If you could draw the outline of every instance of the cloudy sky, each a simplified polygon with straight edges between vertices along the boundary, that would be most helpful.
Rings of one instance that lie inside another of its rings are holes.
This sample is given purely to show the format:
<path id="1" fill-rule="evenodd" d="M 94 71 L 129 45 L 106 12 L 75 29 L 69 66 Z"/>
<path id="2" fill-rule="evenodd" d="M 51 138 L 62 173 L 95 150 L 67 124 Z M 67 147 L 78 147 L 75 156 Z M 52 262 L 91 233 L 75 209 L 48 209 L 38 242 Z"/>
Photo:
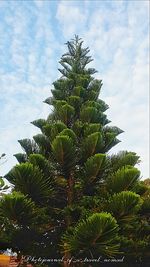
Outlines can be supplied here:
<path id="1" fill-rule="evenodd" d="M 121 143 L 110 151 L 112 153 L 122 150 L 135 151 L 141 158 L 141 163 L 139 166 L 143 178 L 149 177 L 149 159 L 148 155 L 149 133 L 149 115 L 148 104 L 149 100 L 148 83 L 148 51 L 149 47 L 148 40 L 148 1 L 140 0 L 123 0 L 112 1 L 102 0 L 97 1 L 79 0 L 74 1 L 40 0 L 13 0 L 9 1 L 5 0 L 0 0 L 0 118 L 0 153 L 6 153 L 6 162 L 1 165 L 0 175 L 4 175 L 17 161 L 12 155 L 22 151 L 17 141 L 19 139 L 30 138 L 38 132 L 38 128 L 34 127 L 30 122 L 39 118 L 46 118 L 50 111 L 50 107 L 42 102 L 49 96 L 53 81 L 57 79 L 60 75 L 57 69 L 59 66 L 58 62 L 61 56 L 66 50 L 64 43 L 76 34 L 83 38 L 85 45 L 90 47 L 92 56 L 94 60 L 91 65 L 96 68 L 99 72 L 94 76 L 103 80 L 103 88 L 100 96 L 110 107 L 107 113 L 112 125 L 116 125 L 125 131 L 120 137 Z"/>

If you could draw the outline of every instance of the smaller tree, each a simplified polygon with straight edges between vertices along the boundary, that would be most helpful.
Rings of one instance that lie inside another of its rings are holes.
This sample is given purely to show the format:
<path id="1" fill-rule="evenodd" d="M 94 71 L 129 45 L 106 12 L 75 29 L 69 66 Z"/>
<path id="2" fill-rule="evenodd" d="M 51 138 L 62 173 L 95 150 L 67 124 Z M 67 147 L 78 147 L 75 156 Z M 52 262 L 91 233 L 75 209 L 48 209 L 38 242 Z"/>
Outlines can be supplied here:
<path id="1" fill-rule="evenodd" d="M 0 176 L 0 197 L 5 193 L 6 193 L 9 188 L 9 187 L 10 186 L 6 185 L 6 181 L 4 180 L 2 176 Z M 0 166 L 6 162 L 5 156 L 7 155 L 4 153 L 0 156 Z M 3 160 L 5 161 L 2 161 Z"/>

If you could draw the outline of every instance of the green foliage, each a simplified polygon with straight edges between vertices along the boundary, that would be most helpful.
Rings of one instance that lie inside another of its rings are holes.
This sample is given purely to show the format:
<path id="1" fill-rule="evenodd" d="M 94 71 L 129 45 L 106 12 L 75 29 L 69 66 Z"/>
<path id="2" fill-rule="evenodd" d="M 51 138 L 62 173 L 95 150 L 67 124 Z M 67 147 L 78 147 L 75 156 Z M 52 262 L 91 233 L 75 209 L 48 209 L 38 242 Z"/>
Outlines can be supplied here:
<path id="1" fill-rule="evenodd" d="M 75 112 L 75 110 L 72 106 L 68 104 L 63 101 L 60 101 L 59 104 L 57 100 L 57 102 L 55 116 L 56 119 L 59 120 L 60 120 L 66 124 L 68 124 L 72 118 Z"/>
<path id="2" fill-rule="evenodd" d="M 52 150 L 57 161 L 62 167 L 64 171 L 65 174 L 68 175 L 74 166 L 75 162 L 75 156 L 74 158 L 75 152 L 75 147 L 74 147 L 72 139 L 68 136 L 67 135 L 63 135 L 61 136 L 57 136 L 52 143 Z"/>
<path id="3" fill-rule="evenodd" d="M 119 169 L 111 175 L 111 176 L 107 181 L 107 187 L 109 191 L 118 193 L 119 192 L 126 190 L 133 190 L 135 185 L 139 179 L 140 173 L 140 171 L 136 168 L 129 166 L 125 166 L 127 167 L 121 167 L 123 168 Z"/>
<path id="4" fill-rule="evenodd" d="M 10 171 L 6 176 L 9 182 L 13 183 L 15 186 L 15 190 L 19 191 L 26 195 L 27 195 L 34 201 L 38 203 L 39 203 L 48 199 L 52 196 L 52 190 L 50 186 L 50 180 L 45 178 L 42 172 L 38 167 L 33 165 L 33 164 L 26 162 L 28 163 L 22 163 L 19 165 L 17 165 L 13 168 Z"/>
<path id="5" fill-rule="evenodd" d="M 97 100 L 98 97 L 102 86 L 102 80 L 100 80 L 94 79 L 90 84 L 88 87 L 88 99 L 93 100 Z M 92 92 L 93 94 L 90 93 Z"/>
<path id="6" fill-rule="evenodd" d="M 76 111 L 78 111 L 81 105 L 81 100 L 79 96 L 76 96 L 72 95 L 68 97 L 68 101 L 69 105 L 70 105 L 74 107 Z"/>
<path id="7" fill-rule="evenodd" d="M 98 115 L 97 113 L 97 109 L 93 107 L 85 107 L 81 110 L 80 114 L 80 118 L 82 122 L 89 122 L 87 123 L 94 122 L 92 123 L 97 122 Z"/>
<path id="8" fill-rule="evenodd" d="M 143 181 L 138 181 L 135 185 L 133 189 L 134 192 L 140 195 L 142 195 L 147 192 L 148 188 L 144 183 Z"/>
<path id="9" fill-rule="evenodd" d="M 21 163 L 25 163 L 27 160 L 27 155 L 22 153 L 16 153 L 18 154 L 14 154 L 14 155 L 20 164 Z"/>
<path id="10" fill-rule="evenodd" d="M 64 130 L 60 132 L 59 136 L 68 136 L 72 139 L 73 143 L 76 143 L 77 139 L 77 138 L 74 132 L 73 131 L 73 130 L 67 128 L 65 129 Z"/>
<path id="11" fill-rule="evenodd" d="M 103 141 L 102 134 L 100 132 L 96 132 L 89 135 L 89 136 L 84 139 L 83 144 L 83 160 L 84 160 L 96 153 L 100 153 L 102 149 L 103 145 Z"/>
<path id="12" fill-rule="evenodd" d="M 43 173 L 45 178 L 50 178 L 52 181 L 54 174 L 54 167 L 53 167 L 51 162 L 44 157 L 43 155 L 39 154 L 32 154 L 29 156 L 29 160 L 35 167 L 37 166 Z"/>
<path id="13" fill-rule="evenodd" d="M 26 153 L 28 157 L 29 154 L 38 152 L 38 148 L 35 142 L 30 140 L 31 139 L 21 139 L 23 140 L 18 140 L 18 141 Z"/>
<path id="14" fill-rule="evenodd" d="M 0 187 L 1 189 L 4 185 L 5 184 L 3 179 L 0 177 Z"/>
<path id="15" fill-rule="evenodd" d="M 141 209 L 141 213 L 146 214 L 144 215 L 150 214 L 150 197 L 146 198 L 143 199 L 143 203 Z"/>
<path id="16" fill-rule="evenodd" d="M 84 88 L 81 86 L 75 86 L 73 89 L 73 95 L 81 98 L 81 100 L 84 96 L 84 92 L 85 94 Z"/>
<path id="17" fill-rule="evenodd" d="M 104 213 L 96 213 L 91 216 L 85 220 L 82 221 L 78 223 L 78 225 L 73 228 L 71 233 L 68 232 L 64 237 L 63 240 L 64 244 L 63 247 L 65 252 L 71 252 L 79 254 L 84 252 L 86 256 L 90 250 L 93 255 L 97 252 L 97 253 L 105 255 L 111 257 L 117 254 L 119 249 L 119 245 L 117 239 L 118 230 L 118 226 L 116 221 L 110 214 Z"/>
<path id="18" fill-rule="evenodd" d="M 119 128 L 115 126 L 105 126 L 103 130 L 104 130 L 105 133 L 109 132 L 110 133 L 114 133 L 115 135 L 116 136 L 124 132 L 124 131 Z"/>
<path id="19" fill-rule="evenodd" d="M 50 143 L 48 139 L 45 135 L 41 134 L 38 134 L 34 136 L 33 137 L 36 143 L 42 151 L 46 151 L 45 152 L 50 150 Z M 34 153 L 29 153 L 32 154 Z"/>
<path id="20" fill-rule="evenodd" d="M 63 75 L 64 76 L 68 78 L 71 77 L 73 73 L 86 74 L 93 74 L 96 72 L 95 69 L 90 68 L 86 70 L 85 67 L 88 63 L 92 61 L 91 57 L 87 55 L 89 51 L 89 49 L 87 48 L 82 48 L 82 40 L 80 43 L 80 39 L 76 36 L 77 37 L 70 42 L 68 40 L 67 44 L 69 52 L 63 55 L 60 61 L 60 63 L 63 67 L 63 69 L 59 69 L 59 70 Z"/>
<path id="21" fill-rule="evenodd" d="M 82 122 L 93 123 L 99 123 L 103 125 L 104 125 L 110 122 L 107 118 L 107 116 L 101 112 L 102 111 L 93 104 L 92 107 L 90 102 L 89 100 L 90 105 L 84 105 L 81 109 L 80 114 L 80 118 Z"/>
<path id="22" fill-rule="evenodd" d="M 85 163 L 85 179 L 89 182 L 93 182 L 93 181 L 97 176 L 106 157 L 104 154 L 95 154 L 95 155 L 87 159 L 87 161 Z"/>
<path id="23" fill-rule="evenodd" d="M 76 137 L 77 135 L 79 139 L 82 135 L 83 133 L 83 125 L 84 125 L 80 120 L 76 120 L 72 128 L 76 135 Z"/>
<path id="24" fill-rule="evenodd" d="M 103 149 L 105 153 L 109 150 L 114 146 L 118 144 L 120 141 L 120 140 L 116 138 L 116 134 L 115 133 L 107 132 L 103 135 L 106 136 L 104 138 L 105 142 L 104 149 Z"/>
<path id="25" fill-rule="evenodd" d="M 101 124 L 93 123 L 85 123 L 84 126 L 84 137 L 86 137 L 91 134 L 97 132 L 99 132 L 100 131 L 102 127 Z"/>
<path id="26" fill-rule="evenodd" d="M 6 183 L 2 177 L 0 177 L 0 193 L 4 193 L 5 191 L 6 190 L 10 188 L 8 187 L 10 186 L 6 185 Z"/>
<path id="27" fill-rule="evenodd" d="M 65 100 L 70 94 L 71 90 L 73 86 L 72 85 L 72 79 L 65 79 L 61 78 L 59 79 L 53 83 L 55 89 L 54 90 L 52 89 L 51 91 L 54 99 L 61 100 Z M 49 98 L 44 101 L 48 104 L 52 104 L 50 100 L 50 98 Z"/>
<path id="28" fill-rule="evenodd" d="M 80 205 L 86 209 L 88 211 L 90 211 L 90 214 L 96 211 L 101 211 L 104 209 L 102 208 L 101 207 L 101 203 L 103 206 L 102 198 L 101 198 L 97 195 L 95 196 L 83 196 L 79 203 L 80 203 Z"/>
<path id="29" fill-rule="evenodd" d="M 11 194 L 6 195 L 1 199 L 0 206 L 0 212 L 1 216 L 7 217 L 13 224 L 22 225 L 30 225 L 34 220 L 36 212 L 36 207 L 34 203 L 26 196 L 19 192 L 14 192 Z"/>
<path id="30" fill-rule="evenodd" d="M 127 191 L 123 191 L 121 192 L 113 195 L 108 205 L 108 211 L 110 211 L 117 219 L 121 220 L 125 220 L 128 222 L 130 218 L 132 219 L 139 210 L 140 209 L 142 204 L 142 199 L 141 201 L 140 196 L 133 192 Z"/>
<path id="31" fill-rule="evenodd" d="M 51 142 L 55 139 L 57 135 L 65 129 L 67 128 L 65 124 L 60 121 L 57 121 L 51 124 L 47 124 L 46 126 L 44 126 L 43 130 L 46 136 L 49 138 L 50 142 Z"/>
<path id="32" fill-rule="evenodd" d="M 41 131 L 44 125 L 45 127 L 46 121 L 45 119 L 39 119 L 34 121 L 33 120 L 32 124 L 37 127 L 41 129 Z"/>
<path id="33" fill-rule="evenodd" d="M 114 171 L 115 171 L 124 166 L 128 165 L 133 166 L 139 162 L 139 156 L 135 155 L 137 154 L 133 152 L 124 151 L 119 152 L 117 155 L 112 155 L 110 158 L 111 162 L 111 166 L 113 170 Z"/>

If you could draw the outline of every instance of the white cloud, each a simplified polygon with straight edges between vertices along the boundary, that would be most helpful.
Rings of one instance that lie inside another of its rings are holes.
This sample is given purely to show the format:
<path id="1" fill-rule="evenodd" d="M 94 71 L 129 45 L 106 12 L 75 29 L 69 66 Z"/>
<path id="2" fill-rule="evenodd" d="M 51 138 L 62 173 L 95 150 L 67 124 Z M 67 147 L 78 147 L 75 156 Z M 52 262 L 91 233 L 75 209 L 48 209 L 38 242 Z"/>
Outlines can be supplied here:
<path id="1" fill-rule="evenodd" d="M 16 153 L 23 152 L 17 140 L 27 138 L 31 138 L 39 132 L 38 128 L 29 123 L 37 119 L 42 118 L 46 118 L 51 111 L 48 105 L 42 103 L 42 100 L 44 100 L 50 95 L 48 86 L 43 88 L 37 87 L 27 84 L 21 84 L 13 83 L 13 86 L 15 86 L 15 93 L 7 93 L 2 101 L 7 101 L 7 105 L 3 109 L 3 113 L 0 114 L 1 125 L 0 138 L 0 147 L 1 153 L 6 153 L 7 162 L 1 166 L 1 175 L 4 175 L 13 165 L 17 163 L 16 159 L 12 155 Z M 22 85 L 24 89 L 24 93 L 20 93 L 20 89 Z"/>
<path id="2" fill-rule="evenodd" d="M 0 138 L 0 151 L 6 152 L 7 162 L 1 166 L 1 174 L 3 175 L 17 162 L 13 156 L 14 153 L 22 152 L 21 148 L 17 141 L 18 139 L 31 138 L 34 134 L 38 133 L 38 129 L 29 123 L 39 118 L 46 118 L 50 112 L 48 105 L 42 103 L 50 94 L 50 85 L 56 75 L 55 70 L 53 65 L 54 61 L 54 57 L 55 45 L 53 33 L 50 26 L 48 27 L 50 17 L 48 13 L 46 14 L 36 10 L 31 10 L 33 17 L 29 16 L 26 10 L 17 7 L 12 4 L 11 9 L 12 13 L 4 15 L 5 22 L 7 25 L 7 31 L 3 27 L 0 35 L 2 40 L 7 38 L 9 43 L 7 43 L 8 47 L 7 53 L 10 53 L 10 61 L 8 65 L 10 64 L 12 70 L 4 69 L 2 63 L 0 69 L 1 74 L 0 79 L 0 90 L 1 94 L 0 96 L 3 110 L 0 114 L 1 125 Z M 29 25 L 32 22 L 36 27 L 32 29 L 35 34 L 33 37 L 29 32 Z M 41 49 L 41 42 L 45 42 L 45 46 L 43 52 Z M 1 42 L 2 46 L 2 50 L 5 50 L 5 43 Z"/>
<path id="3" fill-rule="evenodd" d="M 44 0 L 34 0 L 34 4 L 35 4 L 38 9 L 39 7 L 39 9 L 43 7 L 44 3 Z"/>
<path id="4" fill-rule="evenodd" d="M 82 9 L 82 7 L 74 4 L 75 3 L 71 4 L 70 5 L 68 1 L 60 1 L 58 4 L 58 6 L 56 16 L 62 28 L 63 34 L 65 37 L 66 38 L 70 38 L 74 37 L 75 34 L 78 34 L 79 31 L 84 31 L 85 26 L 87 21 L 87 14 L 88 10 L 86 9 Z"/>

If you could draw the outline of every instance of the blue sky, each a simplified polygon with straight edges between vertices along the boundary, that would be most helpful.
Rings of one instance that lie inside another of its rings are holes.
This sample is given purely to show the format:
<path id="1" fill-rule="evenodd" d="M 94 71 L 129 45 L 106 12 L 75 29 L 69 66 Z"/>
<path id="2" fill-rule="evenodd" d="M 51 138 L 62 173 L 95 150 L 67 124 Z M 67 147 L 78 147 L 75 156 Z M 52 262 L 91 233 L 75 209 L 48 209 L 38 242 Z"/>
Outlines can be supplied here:
<path id="1" fill-rule="evenodd" d="M 2 176 L 17 162 L 12 155 L 22 151 L 20 146 L 17 142 L 18 139 L 29 138 L 38 133 L 38 129 L 29 122 L 39 118 L 46 118 L 50 111 L 49 107 L 41 102 L 51 95 L 52 82 L 57 79 L 60 75 L 57 69 L 59 66 L 58 62 L 61 56 L 66 50 L 64 43 L 76 34 L 83 38 L 85 45 L 90 47 L 92 56 L 94 60 L 90 65 L 96 68 L 99 72 L 94 76 L 103 80 L 103 88 L 100 96 L 111 108 L 107 111 L 108 117 L 112 122 L 111 125 L 116 125 L 125 131 L 120 137 L 121 143 L 110 151 L 112 154 L 121 150 L 135 151 L 141 158 L 141 162 L 139 166 L 143 178 L 149 177 L 149 158 L 148 154 L 149 138 L 149 115 L 148 104 L 149 100 L 148 73 L 148 52 L 149 48 L 148 37 L 148 5 L 149 1 L 110 1 L 78 0 L 74 1 L 38 0 L 18 0 L 14 1 L 0 0 L 0 103 L 1 107 L 0 116 L 0 153 L 6 153 L 6 162 L 1 166 L 0 173 Z"/>

